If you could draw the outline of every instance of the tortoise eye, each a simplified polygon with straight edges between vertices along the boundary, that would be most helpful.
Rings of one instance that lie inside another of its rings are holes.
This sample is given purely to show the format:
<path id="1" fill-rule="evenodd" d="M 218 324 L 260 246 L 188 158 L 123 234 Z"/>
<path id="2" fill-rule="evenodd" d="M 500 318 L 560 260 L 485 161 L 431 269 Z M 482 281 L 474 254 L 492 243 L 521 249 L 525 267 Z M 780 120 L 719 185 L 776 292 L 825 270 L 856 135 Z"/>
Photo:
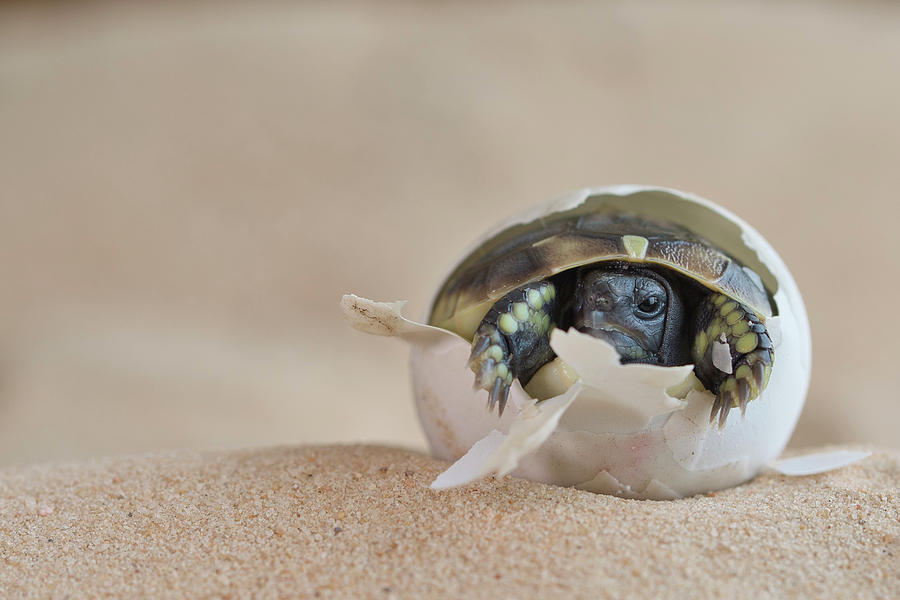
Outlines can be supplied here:
<path id="1" fill-rule="evenodd" d="M 642 319 L 649 319 L 658 316 L 662 311 L 664 304 L 661 298 L 655 295 L 652 295 L 643 300 L 636 308 L 634 312 L 636 316 Z"/>

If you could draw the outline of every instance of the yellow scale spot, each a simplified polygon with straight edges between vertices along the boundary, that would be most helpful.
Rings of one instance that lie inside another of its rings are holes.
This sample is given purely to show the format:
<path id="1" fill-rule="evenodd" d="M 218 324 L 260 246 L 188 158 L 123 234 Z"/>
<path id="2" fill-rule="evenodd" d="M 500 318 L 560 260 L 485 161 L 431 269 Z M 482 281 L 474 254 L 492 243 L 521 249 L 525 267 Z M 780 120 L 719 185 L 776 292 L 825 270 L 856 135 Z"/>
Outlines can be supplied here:
<path id="1" fill-rule="evenodd" d="M 721 328 L 721 322 L 717 319 L 711 323 L 707 329 L 707 335 L 709 340 L 717 339 L 722 331 Z"/>
<path id="2" fill-rule="evenodd" d="M 541 288 L 541 293 L 545 301 L 548 302 L 555 296 L 555 291 L 553 287 L 549 285 L 546 285 Z"/>
<path id="3" fill-rule="evenodd" d="M 630 258 L 637 259 L 644 259 L 649 243 L 647 239 L 641 236 L 629 235 L 622 236 L 622 242 Z"/>
<path id="4" fill-rule="evenodd" d="M 527 301 L 530 306 L 535 309 L 541 309 L 544 303 L 544 299 L 539 291 L 535 289 L 529 289 L 527 293 Z"/>
<path id="5" fill-rule="evenodd" d="M 737 307 L 737 303 L 733 301 L 730 301 L 721 306 L 720 311 L 720 315 L 724 316 L 729 314 L 731 312 Z"/>
<path id="6" fill-rule="evenodd" d="M 697 334 L 695 341 L 695 351 L 698 356 L 704 356 L 707 348 L 708 342 L 708 338 L 705 332 L 702 331 Z"/>
<path id="7" fill-rule="evenodd" d="M 501 330 L 508 334 L 512 334 L 516 332 L 518 328 L 518 323 L 512 315 L 508 313 L 504 313 L 499 319 L 498 324 Z"/>
<path id="8" fill-rule="evenodd" d="M 508 367 L 504 364 L 500 363 L 496 368 L 497 376 L 503 379 L 506 379 L 508 372 Z"/>
<path id="9" fill-rule="evenodd" d="M 728 325 L 731 326 L 735 325 L 742 317 L 741 311 L 731 311 L 727 316 L 725 320 Z"/>
<path id="10" fill-rule="evenodd" d="M 529 310 L 528 305 L 524 302 L 518 302 L 513 305 L 512 312 L 513 316 L 519 321 L 526 321 L 529 316 Z"/>
<path id="11" fill-rule="evenodd" d="M 748 321 L 744 320 L 737 323 L 732 326 L 731 331 L 732 335 L 739 336 L 745 333 L 749 330 L 750 324 Z"/>
<path id="12" fill-rule="evenodd" d="M 550 327 L 550 317 L 547 313 L 542 317 L 541 324 L 541 328 L 543 332 L 549 331 Z"/>
<path id="13" fill-rule="evenodd" d="M 751 352 L 758 346 L 758 338 L 757 333 L 751 332 L 741 336 L 735 344 L 735 349 L 742 354 Z"/>
<path id="14" fill-rule="evenodd" d="M 502 348 L 498 345 L 491 345 L 488 350 L 487 355 L 494 360 L 499 362 L 503 357 L 503 353 Z"/>
<path id="15" fill-rule="evenodd" d="M 751 378 L 752 371 L 749 365 L 740 365 L 735 372 L 735 377 L 742 379 L 747 379 Z"/>
<path id="16" fill-rule="evenodd" d="M 714 301 L 714 305 L 718 307 L 722 305 L 728 298 L 727 296 L 720 294 L 715 297 Z"/>

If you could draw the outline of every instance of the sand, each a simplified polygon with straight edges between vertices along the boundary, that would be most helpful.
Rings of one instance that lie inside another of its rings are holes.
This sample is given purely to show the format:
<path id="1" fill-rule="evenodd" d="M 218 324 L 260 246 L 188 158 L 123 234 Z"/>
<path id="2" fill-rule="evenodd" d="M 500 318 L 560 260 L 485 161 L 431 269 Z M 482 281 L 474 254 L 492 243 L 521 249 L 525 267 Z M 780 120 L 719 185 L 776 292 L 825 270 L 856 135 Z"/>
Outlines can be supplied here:
<path id="1" fill-rule="evenodd" d="M 183 452 L 65 464 L 12 467 L 0 471 L 0 596 L 5 597 L 126 597 L 149 596 L 233 597 L 664 597 L 900 597 L 900 452 L 878 451 L 858 464 L 825 474 L 800 478 L 767 474 L 735 489 L 677 501 L 631 501 L 508 478 L 490 479 L 463 489 L 438 493 L 427 486 L 447 464 L 407 450 L 373 446 L 308 446 L 207 453 Z"/>
<path id="2" fill-rule="evenodd" d="M 898 298 L 900 110 L 900 2 L 857 2 L 500 2 L 383 0 L 379 2 L 116 2 L 0 2 L 0 466 L 140 453 L 169 448 L 203 449 L 368 441 L 425 449 L 425 440 L 409 395 L 407 346 L 351 331 L 336 306 L 347 291 L 378 300 L 408 300 L 407 315 L 421 318 L 440 282 L 467 248 L 491 226 L 526 207 L 582 186 L 633 183 L 665 185 L 698 193 L 740 215 L 766 236 L 791 269 L 807 303 L 813 334 L 813 379 L 792 447 L 863 443 L 900 449 L 900 373 L 892 350 L 900 336 L 900 323 L 882 298 Z"/>

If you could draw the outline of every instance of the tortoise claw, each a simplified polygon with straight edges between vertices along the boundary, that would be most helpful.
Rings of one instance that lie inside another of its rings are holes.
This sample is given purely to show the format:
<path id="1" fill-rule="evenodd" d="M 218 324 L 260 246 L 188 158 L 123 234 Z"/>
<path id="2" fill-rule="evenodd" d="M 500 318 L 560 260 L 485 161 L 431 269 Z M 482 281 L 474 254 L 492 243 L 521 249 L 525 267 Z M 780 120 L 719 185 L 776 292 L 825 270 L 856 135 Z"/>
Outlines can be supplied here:
<path id="1" fill-rule="evenodd" d="M 751 385 L 755 387 L 756 396 L 765 387 L 765 365 L 761 362 L 754 364 L 752 368 L 753 379 L 751 381 Z"/>
<path id="2" fill-rule="evenodd" d="M 492 412 L 495 405 L 499 405 L 498 414 L 501 418 L 507 404 L 510 387 L 510 383 L 505 379 L 498 376 L 494 376 L 493 381 L 487 381 L 484 386 L 476 384 L 475 389 L 484 389 L 488 390 L 488 397 L 487 408 L 488 412 Z"/>
<path id="3" fill-rule="evenodd" d="M 473 344 L 471 352 L 466 366 L 471 367 L 476 360 L 491 344 L 491 338 L 486 335 L 479 335 Z"/>
<path id="4" fill-rule="evenodd" d="M 716 420 L 718 414 L 723 403 L 722 395 L 716 395 L 713 405 L 710 412 L 709 420 L 709 424 L 712 425 Z"/>
<path id="5" fill-rule="evenodd" d="M 500 378 L 495 378 L 493 385 L 489 393 L 488 404 L 488 410 L 492 411 L 494 406 L 498 400 L 501 388 L 503 383 Z"/>
<path id="6" fill-rule="evenodd" d="M 475 373 L 474 390 L 485 389 L 488 393 L 487 407 L 490 412 L 497 405 L 501 417 L 508 402 L 510 387 L 514 379 L 519 379 L 523 384 L 527 383 L 535 371 L 555 356 L 549 344 L 549 333 L 552 328 L 551 315 L 556 288 L 548 281 L 529 284 L 514 290 L 496 302 L 483 319 L 475 333 L 467 366 Z"/>
<path id="7" fill-rule="evenodd" d="M 506 382 L 506 381 L 498 377 L 495 381 L 494 385 L 489 394 L 489 410 L 492 411 L 495 404 L 498 404 L 498 416 L 502 417 L 505 408 L 507 403 L 510 387 Z"/>
<path id="8" fill-rule="evenodd" d="M 733 374 L 724 379 L 721 383 L 710 413 L 710 424 L 716 421 L 717 415 L 719 430 L 724 427 L 728 414 L 732 408 L 739 408 L 742 419 L 745 415 L 748 403 L 757 398 L 766 386 L 769 366 L 771 362 L 771 351 L 766 350 L 759 352 L 753 352 L 743 356 L 735 363 L 740 366 L 735 368 Z"/>
<path id="9" fill-rule="evenodd" d="M 738 405 L 741 415 L 742 419 L 745 415 L 747 404 L 750 398 L 751 389 L 746 380 L 742 379 L 738 381 L 737 388 L 737 393 Z"/>
<path id="10" fill-rule="evenodd" d="M 487 409 L 492 412 L 495 406 L 499 404 L 499 413 L 501 417 L 507 403 L 510 385 L 512 380 L 508 354 L 505 341 L 494 326 L 483 326 L 476 335 L 467 365 L 475 374 L 475 379 L 473 387 L 476 391 L 484 388 L 488 393 Z"/>
<path id="11" fill-rule="evenodd" d="M 711 294 L 698 309 L 697 325 L 699 331 L 692 350 L 696 374 L 706 387 L 716 395 L 710 416 L 710 425 L 718 419 L 718 428 L 723 429 L 732 408 L 739 408 L 743 419 L 749 402 L 759 397 L 767 384 L 774 358 L 773 344 L 765 326 L 752 310 L 720 294 Z M 713 359 L 713 349 L 727 343 L 731 369 L 721 363 L 722 358 Z"/>
<path id="12" fill-rule="evenodd" d="M 718 417 L 718 429 L 721 430 L 723 429 L 727 420 L 728 415 L 733 406 L 733 401 L 729 398 L 722 403 Z"/>

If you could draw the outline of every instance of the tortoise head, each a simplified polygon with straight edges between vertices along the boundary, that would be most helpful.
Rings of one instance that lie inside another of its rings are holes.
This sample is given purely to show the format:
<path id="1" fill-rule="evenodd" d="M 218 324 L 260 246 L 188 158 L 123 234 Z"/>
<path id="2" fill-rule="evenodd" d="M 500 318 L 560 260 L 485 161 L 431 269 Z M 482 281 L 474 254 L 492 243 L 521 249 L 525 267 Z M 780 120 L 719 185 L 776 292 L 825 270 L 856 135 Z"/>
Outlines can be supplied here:
<path id="1" fill-rule="evenodd" d="M 614 346 L 624 362 L 674 364 L 683 357 L 681 328 L 683 308 L 680 296 L 665 277 L 649 269 L 614 263 L 581 269 L 577 276 L 574 301 L 573 326 L 580 331 L 605 340 Z"/>

